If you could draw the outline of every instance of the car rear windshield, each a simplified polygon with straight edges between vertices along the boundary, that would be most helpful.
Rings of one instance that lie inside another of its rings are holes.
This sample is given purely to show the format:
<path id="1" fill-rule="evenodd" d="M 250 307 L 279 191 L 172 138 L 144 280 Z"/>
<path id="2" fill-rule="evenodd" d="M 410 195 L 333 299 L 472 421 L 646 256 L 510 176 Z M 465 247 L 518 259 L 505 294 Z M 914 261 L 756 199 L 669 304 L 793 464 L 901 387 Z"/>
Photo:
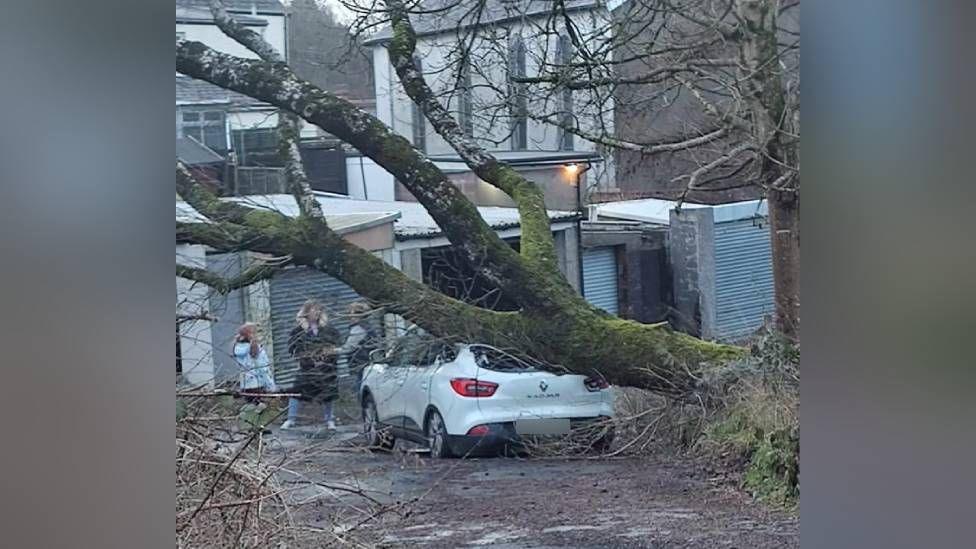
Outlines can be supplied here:
<path id="1" fill-rule="evenodd" d="M 476 363 L 479 367 L 498 372 L 530 372 L 540 370 L 535 363 L 530 359 L 519 358 L 498 349 L 486 346 L 478 345 L 471 348 L 474 355 Z"/>

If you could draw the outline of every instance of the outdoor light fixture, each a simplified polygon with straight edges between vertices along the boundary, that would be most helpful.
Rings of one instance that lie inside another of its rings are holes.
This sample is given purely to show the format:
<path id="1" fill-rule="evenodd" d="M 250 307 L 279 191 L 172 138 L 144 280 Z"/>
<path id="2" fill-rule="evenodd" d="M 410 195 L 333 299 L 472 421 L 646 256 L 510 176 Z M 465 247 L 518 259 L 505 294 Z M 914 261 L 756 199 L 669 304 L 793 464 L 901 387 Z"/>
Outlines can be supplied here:
<path id="1" fill-rule="evenodd" d="M 578 164 L 573 163 L 564 165 L 564 169 L 566 170 L 568 174 L 572 175 L 576 174 L 579 169 L 579 168 Z"/>

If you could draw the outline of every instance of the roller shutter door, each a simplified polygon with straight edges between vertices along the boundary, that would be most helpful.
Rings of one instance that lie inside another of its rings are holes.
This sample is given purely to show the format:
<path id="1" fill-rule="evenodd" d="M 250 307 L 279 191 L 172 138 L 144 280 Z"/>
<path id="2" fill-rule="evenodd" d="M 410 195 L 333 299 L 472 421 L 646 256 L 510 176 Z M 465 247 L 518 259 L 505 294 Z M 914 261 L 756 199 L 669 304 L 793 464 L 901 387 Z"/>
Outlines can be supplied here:
<path id="1" fill-rule="evenodd" d="M 740 339 L 751 334 L 761 326 L 765 317 L 773 313 L 773 283 L 769 229 L 765 218 L 758 218 L 717 223 L 714 231 L 716 308 L 715 338 L 725 340 Z"/>
<path id="2" fill-rule="evenodd" d="M 583 254 L 583 282 L 584 296 L 587 301 L 614 315 L 618 314 L 618 280 L 616 254 L 614 248 L 610 246 L 586 249 Z"/>

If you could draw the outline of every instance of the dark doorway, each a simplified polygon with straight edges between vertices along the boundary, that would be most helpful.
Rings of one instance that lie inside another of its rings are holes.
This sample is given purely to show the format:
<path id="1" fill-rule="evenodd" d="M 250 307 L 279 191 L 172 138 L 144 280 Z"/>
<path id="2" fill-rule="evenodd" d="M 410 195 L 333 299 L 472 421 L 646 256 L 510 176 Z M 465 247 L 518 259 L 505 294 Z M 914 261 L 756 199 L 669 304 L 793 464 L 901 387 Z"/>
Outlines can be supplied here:
<path id="1" fill-rule="evenodd" d="M 488 309 L 500 311 L 514 311 L 519 309 L 518 305 L 490 281 L 480 274 L 450 246 L 441 248 L 430 248 L 422 250 L 421 257 L 423 273 L 423 281 L 430 286 L 453 298 Z M 517 252 L 519 249 L 519 240 L 506 240 Z"/>

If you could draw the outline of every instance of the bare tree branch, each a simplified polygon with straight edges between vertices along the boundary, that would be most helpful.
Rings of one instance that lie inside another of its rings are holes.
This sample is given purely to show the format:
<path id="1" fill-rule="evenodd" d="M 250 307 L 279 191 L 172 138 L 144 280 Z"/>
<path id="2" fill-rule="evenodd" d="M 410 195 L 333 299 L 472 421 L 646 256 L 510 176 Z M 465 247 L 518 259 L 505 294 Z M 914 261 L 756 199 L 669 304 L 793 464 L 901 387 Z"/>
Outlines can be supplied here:
<path id="1" fill-rule="evenodd" d="M 290 189 L 296 200 L 302 215 L 324 222 L 324 217 L 320 205 L 314 196 L 302 162 L 299 146 L 300 138 L 300 122 L 297 116 L 280 111 L 277 128 L 279 139 L 279 155 L 285 162 L 284 173 Z M 210 10 L 218 27 L 227 35 L 257 54 L 262 59 L 271 63 L 284 63 L 284 57 L 259 34 L 238 23 L 226 10 L 221 0 L 210 0 Z"/>
<path id="2" fill-rule="evenodd" d="M 414 62 L 416 47 L 416 35 L 403 2 L 396 0 L 386 0 L 392 12 L 393 38 L 388 48 L 390 59 L 408 96 L 419 106 L 436 131 L 456 150 L 465 163 L 482 179 L 507 193 L 515 202 L 519 211 L 522 234 L 522 253 L 526 258 L 543 266 L 551 273 L 558 273 L 558 267 L 553 239 L 542 191 L 536 184 L 527 180 L 510 167 L 502 164 L 473 140 L 465 135 L 455 120 L 437 99 Z"/>
<path id="3" fill-rule="evenodd" d="M 176 264 L 176 273 L 178 277 L 204 284 L 218 293 L 223 295 L 272 277 L 283 265 L 271 265 L 259 263 L 251 266 L 233 278 L 226 278 L 205 269 Z"/>
<path id="4" fill-rule="evenodd" d="M 180 40 L 177 44 L 177 71 L 253 97 L 298 114 L 326 131 L 351 144 L 399 179 L 427 210 L 449 240 L 461 249 L 472 263 L 485 265 L 485 275 L 498 286 L 513 293 L 523 291 L 527 305 L 546 306 L 550 299 L 525 289 L 537 288 L 538 278 L 531 266 L 519 261 L 519 255 L 490 228 L 472 204 L 435 164 L 431 162 L 404 138 L 392 131 L 373 116 L 357 108 L 348 102 L 297 78 L 287 67 L 260 61 L 238 58 L 217 52 L 202 44 Z M 572 292 L 567 283 L 563 293 Z"/>
<path id="5" fill-rule="evenodd" d="M 663 81 L 666 77 L 685 72 L 692 72 L 701 67 L 719 67 L 736 66 L 737 61 L 730 59 L 701 59 L 687 62 L 683 64 L 660 67 L 644 74 L 633 76 L 600 77 L 583 80 L 574 80 L 567 82 L 563 82 L 557 77 L 552 76 L 540 77 L 523 77 L 514 80 L 521 83 L 536 84 L 547 83 L 560 85 L 573 90 L 581 90 L 612 85 L 630 85 L 654 83 Z"/>

